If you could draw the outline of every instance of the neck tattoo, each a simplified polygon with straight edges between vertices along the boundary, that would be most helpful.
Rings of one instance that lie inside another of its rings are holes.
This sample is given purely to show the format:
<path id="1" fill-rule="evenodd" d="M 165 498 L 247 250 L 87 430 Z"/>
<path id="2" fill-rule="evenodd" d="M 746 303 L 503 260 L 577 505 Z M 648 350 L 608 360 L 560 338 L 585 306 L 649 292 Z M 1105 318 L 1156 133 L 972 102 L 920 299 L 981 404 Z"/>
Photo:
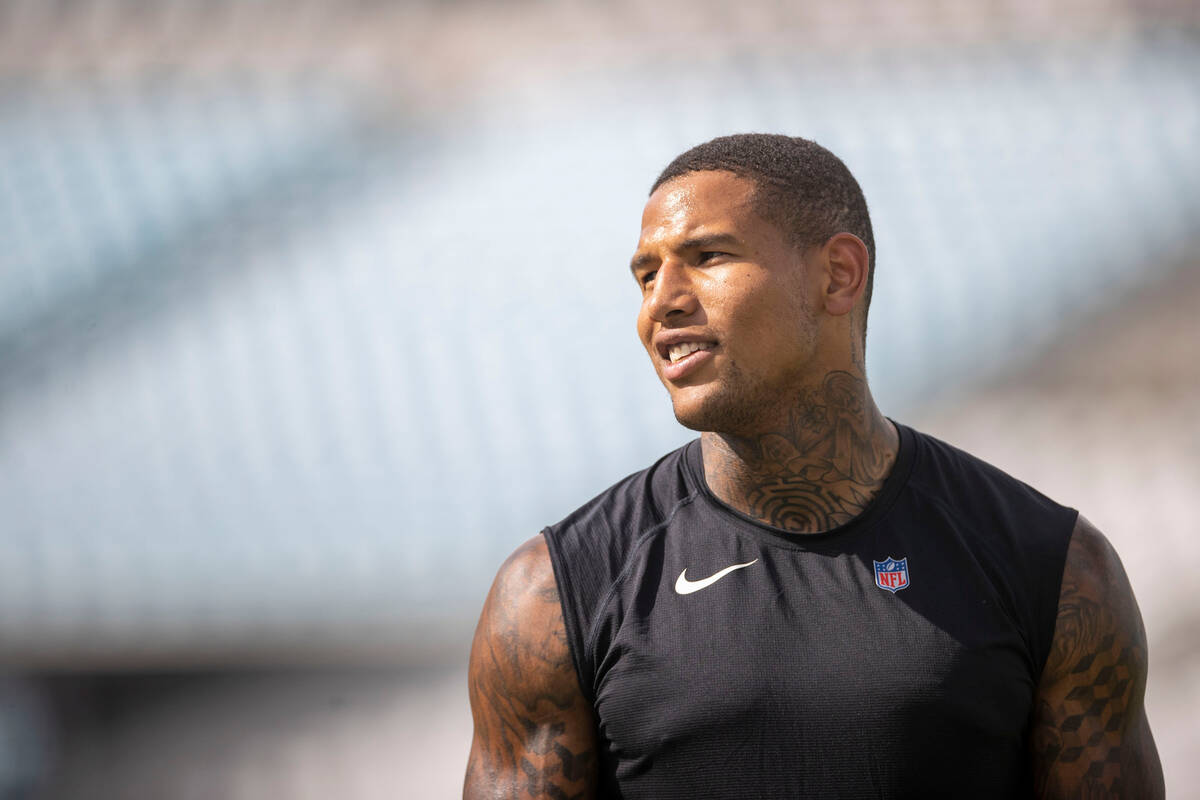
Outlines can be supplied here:
<path id="1" fill-rule="evenodd" d="M 843 370 L 828 373 L 819 387 L 803 392 L 782 429 L 748 437 L 725 434 L 704 434 L 704 473 L 712 491 L 728 505 L 774 527 L 797 533 L 828 531 L 857 517 L 878 493 L 891 469 L 898 447 L 898 434 L 873 404 L 863 377 Z"/>

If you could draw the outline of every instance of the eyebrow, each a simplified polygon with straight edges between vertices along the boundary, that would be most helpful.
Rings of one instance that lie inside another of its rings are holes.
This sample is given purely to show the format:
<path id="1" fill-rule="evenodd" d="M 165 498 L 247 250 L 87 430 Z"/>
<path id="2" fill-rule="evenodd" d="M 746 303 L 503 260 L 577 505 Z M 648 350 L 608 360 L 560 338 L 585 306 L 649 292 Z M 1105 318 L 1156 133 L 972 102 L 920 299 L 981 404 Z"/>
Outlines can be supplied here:
<path id="1" fill-rule="evenodd" d="M 717 233 L 713 234 L 693 237 L 684 240 L 675 249 L 679 251 L 699 250 L 704 251 L 721 246 L 741 246 L 741 241 L 731 233 Z M 635 255 L 630 264 L 630 271 L 636 273 L 638 269 L 660 260 L 648 253 L 644 253 L 639 255 Z"/>

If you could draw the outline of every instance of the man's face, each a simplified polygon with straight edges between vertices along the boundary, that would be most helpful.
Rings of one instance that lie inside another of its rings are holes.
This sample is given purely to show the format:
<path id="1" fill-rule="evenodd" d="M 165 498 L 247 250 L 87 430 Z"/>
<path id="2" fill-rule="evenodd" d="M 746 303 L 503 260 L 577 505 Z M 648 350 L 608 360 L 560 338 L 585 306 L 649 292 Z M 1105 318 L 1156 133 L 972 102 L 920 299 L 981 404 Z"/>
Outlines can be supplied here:
<path id="1" fill-rule="evenodd" d="M 704 171 L 685 174 L 660 186 L 650 198 L 643 213 L 641 235 L 631 268 L 644 294 L 637 325 L 640 338 L 671 397 L 676 417 L 683 425 L 696 430 L 749 435 L 778 420 L 813 374 L 818 327 L 810 300 L 818 291 L 799 251 L 776 225 L 762 218 L 754 208 L 754 183 L 725 171 Z"/>

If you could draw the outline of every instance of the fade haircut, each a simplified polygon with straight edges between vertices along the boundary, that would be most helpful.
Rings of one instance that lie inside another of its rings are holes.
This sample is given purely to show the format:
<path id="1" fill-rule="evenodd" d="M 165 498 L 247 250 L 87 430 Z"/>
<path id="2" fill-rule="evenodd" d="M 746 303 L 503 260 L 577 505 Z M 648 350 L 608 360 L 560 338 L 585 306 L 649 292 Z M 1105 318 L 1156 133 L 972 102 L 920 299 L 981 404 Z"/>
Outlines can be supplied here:
<path id="1" fill-rule="evenodd" d="M 872 293 L 875 261 L 875 245 L 867 205 L 859 184 L 841 160 L 819 144 L 803 138 L 772 134 L 749 133 L 718 137 L 688 150 L 675 158 L 658 177 L 651 188 L 650 194 L 672 179 L 692 172 L 707 171 L 727 171 L 755 183 L 754 203 L 759 214 L 782 230 L 795 247 L 805 248 L 824 244 L 832 236 L 841 232 L 851 232 L 865 243 L 869 257 L 867 281 L 862 298 L 863 334 L 865 339 L 867 313 Z"/>

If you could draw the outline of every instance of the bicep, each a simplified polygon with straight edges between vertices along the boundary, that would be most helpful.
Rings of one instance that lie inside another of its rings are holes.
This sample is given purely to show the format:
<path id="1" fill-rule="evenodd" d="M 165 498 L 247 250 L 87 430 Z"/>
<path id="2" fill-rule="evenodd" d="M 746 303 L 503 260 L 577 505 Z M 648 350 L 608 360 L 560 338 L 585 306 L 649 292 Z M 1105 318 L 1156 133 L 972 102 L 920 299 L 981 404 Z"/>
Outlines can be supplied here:
<path id="1" fill-rule="evenodd" d="M 1162 797 L 1162 771 L 1143 705 L 1147 668 L 1147 650 L 1143 624 L 1129 583 L 1118 557 L 1102 534 L 1080 517 L 1069 546 L 1051 652 L 1039 686 L 1031 742 L 1036 794 L 1045 798 L 1092 797 Z"/>
<path id="2" fill-rule="evenodd" d="M 464 790 L 464 798 L 593 798 L 597 767 L 595 726 L 591 708 L 581 691 L 569 652 L 561 608 L 544 539 L 539 535 L 518 549 L 499 571 L 482 613 L 472 647 L 469 672 L 470 699 L 474 721 L 474 734 Z"/>

